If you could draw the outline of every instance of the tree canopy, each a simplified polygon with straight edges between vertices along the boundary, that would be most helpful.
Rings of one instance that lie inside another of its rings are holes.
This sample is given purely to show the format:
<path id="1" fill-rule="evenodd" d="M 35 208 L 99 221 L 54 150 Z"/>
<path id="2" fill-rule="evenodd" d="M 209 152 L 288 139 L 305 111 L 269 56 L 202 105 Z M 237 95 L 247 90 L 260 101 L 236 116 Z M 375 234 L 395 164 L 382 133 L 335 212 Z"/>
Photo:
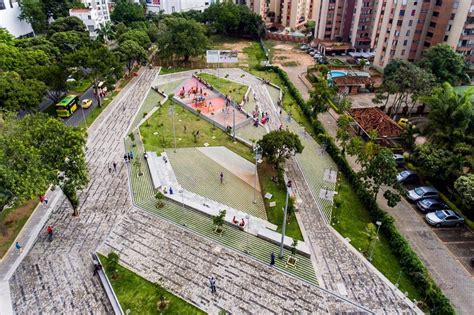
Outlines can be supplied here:
<path id="1" fill-rule="evenodd" d="M 43 193 L 48 185 L 52 183 L 75 190 L 83 188 L 88 182 L 88 173 L 85 161 L 84 149 L 85 141 L 85 131 L 79 128 L 66 126 L 63 122 L 42 113 L 37 113 L 18 119 L 13 115 L 6 115 L 0 128 L 0 203 L 1 208 L 13 201 L 21 202 Z"/>
<path id="2" fill-rule="evenodd" d="M 133 22 L 140 21 L 145 21 L 145 11 L 142 5 L 133 2 L 129 0 L 119 0 L 115 1 L 115 5 L 114 9 L 110 14 L 112 21 L 117 22 L 122 22 L 127 25 Z"/>
<path id="3" fill-rule="evenodd" d="M 454 182 L 454 187 L 458 193 L 461 197 L 463 206 L 465 209 L 470 210 L 470 214 L 474 214 L 474 173 L 461 176 Z"/>
<path id="4" fill-rule="evenodd" d="M 41 81 L 30 79 L 23 80 L 19 74 L 15 72 L 0 72 L 0 110 L 5 111 L 34 110 L 38 107 L 46 90 L 46 85 Z"/>
<path id="5" fill-rule="evenodd" d="M 205 34 L 204 26 L 193 20 L 187 20 L 181 17 L 169 17 L 160 22 L 157 43 L 159 56 L 165 58 L 174 56 L 181 57 L 186 61 L 192 56 L 198 56 L 203 54 L 208 46 L 208 40 Z"/>
<path id="6" fill-rule="evenodd" d="M 61 17 L 51 23 L 49 26 L 48 33 L 52 34 L 60 32 L 74 31 L 81 32 L 86 32 L 86 27 L 82 20 L 77 17 L 73 16 L 69 16 L 65 17 Z"/>
<path id="7" fill-rule="evenodd" d="M 118 50 L 117 50 L 120 56 L 121 60 L 125 62 L 127 70 L 131 71 L 135 63 L 139 63 L 146 60 L 146 51 L 135 41 L 131 40 L 127 40 L 119 44 Z"/>
<path id="8" fill-rule="evenodd" d="M 278 167 L 287 159 L 294 155 L 303 151 L 304 147 L 299 138 L 297 134 L 286 130 L 276 130 L 264 135 L 262 139 L 258 141 L 258 144 L 262 150 L 263 156 L 267 158 L 269 162 L 274 163 Z"/>
<path id="9" fill-rule="evenodd" d="M 421 59 L 418 64 L 421 67 L 431 72 L 435 76 L 438 83 L 448 82 L 452 85 L 457 85 L 465 81 L 470 81 L 465 71 L 465 64 L 462 55 L 457 52 L 447 44 L 442 43 L 429 48 L 424 51 Z"/>
<path id="10" fill-rule="evenodd" d="M 146 30 L 133 29 L 126 32 L 119 37 L 119 42 L 123 42 L 127 40 L 132 40 L 137 42 L 142 47 L 146 49 L 150 46 L 151 42 Z"/>

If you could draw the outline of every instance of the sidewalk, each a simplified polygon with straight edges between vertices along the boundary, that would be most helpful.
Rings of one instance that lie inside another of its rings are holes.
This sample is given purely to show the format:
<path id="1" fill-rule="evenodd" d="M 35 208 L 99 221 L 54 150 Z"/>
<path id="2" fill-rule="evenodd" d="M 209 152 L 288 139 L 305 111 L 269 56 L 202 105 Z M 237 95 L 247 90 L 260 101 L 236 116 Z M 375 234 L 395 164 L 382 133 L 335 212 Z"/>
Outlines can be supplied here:
<path id="1" fill-rule="evenodd" d="M 62 195 L 62 191 L 58 189 L 54 191 L 48 191 L 47 196 L 49 201 L 48 205 L 43 204 L 39 204 L 31 215 L 26 223 L 3 257 L 0 261 L 0 292 L 2 292 L 0 300 L 0 314 L 13 314 L 11 299 L 10 295 L 9 280 L 17 268 L 28 253 L 43 228 L 44 225 L 49 217 L 52 210 Z M 15 246 L 15 242 L 19 242 L 22 247 L 21 251 L 17 250 Z M 3 294 L 5 292 L 8 294 Z"/>

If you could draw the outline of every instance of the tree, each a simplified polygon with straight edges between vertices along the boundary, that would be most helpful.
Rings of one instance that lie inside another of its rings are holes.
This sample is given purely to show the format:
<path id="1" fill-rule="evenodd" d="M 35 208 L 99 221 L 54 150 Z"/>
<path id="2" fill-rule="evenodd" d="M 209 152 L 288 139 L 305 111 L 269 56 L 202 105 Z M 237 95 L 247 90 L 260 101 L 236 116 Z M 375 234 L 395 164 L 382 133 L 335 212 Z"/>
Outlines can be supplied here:
<path id="1" fill-rule="evenodd" d="M 311 41 L 314 39 L 315 23 L 316 25 L 315 21 L 312 21 L 310 20 L 306 22 L 305 27 L 305 31 L 304 29 L 305 34 L 308 38 L 309 41 Z"/>
<path id="2" fill-rule="evenodd" d="M 145 21 L 145 11 L 142 5 L 133 2 L 128 0 L 120 0 L 115 2 L 115 7 L 111 14 L 111 18 L 113 22 L 122 22 L 127 25 L 133 22 L 138 21 Z"/>
<path id="3" fill-rule="evenodd" d="M 474 145 L 474 109 L 470 98 L 474 91 L 469 91 L 462 94 L 458 94 L 449 83 L 444 83 L 443 85 L 434 89 L 430 96 L 423 98 L 424 102 L 429 106 L 430 110 L 428 117 L 429 123 L 426 131 L 434 144 L 465 156 L 472 155 L 472 149 Z"/>
<path id="4" fill-rule="evenodd" d="M 46 90 L 46 86 L 43 82 L 33 79 L 23 80 L 19 74 L 15 72 L 0 72 L 0 110 L 14 111 L 25 110 L 36 110 Z"/>
<path id="5" fill-rule="evenodd" d="M 114 29 L 113 24 L 110 22 L 106 22 L 102 27 L 97 30 L 98 37 L 97 38 L 100 42 L 107 43 L 116 38 L 116 33 Z"/>
<path id="6" fill-rule="evenodd" d="M 470 210 L 473 214 L 474 204 L 474 175 L 473 173 L 461 176 L 455 181 L 454 186 L 455 189 L 461 197 L 462 203 L 465 209 Z"/>
<path id="7" fill-rule="evenodd" d="M 208 40 L 205 34 L 204 27 L 199 23 L 193 20 L 188 20 L 178 17 L 168 17 L 161 24 L 160 22 L 157 42 L 158 50 L 158 55 L 163 58 L 167 58 L 175 56 L 184 58 L 184 61 L 188 61 L 191 56 L 199 56 L 203 54 L 208 46 Z"/>
<path id="8" fill-rule="evenodd" d="M 67 197 L 74 195 L 76 198 L 72 203 L 75 215 L 78 203 L 76 191 L 88 183 L 88 175 L 84 151 L 86 136 L 85 130 L 80 128 L 67 126 L 61 121 L 42 113 L 36 113 L 18 119 L 13 115 L 5 115 L 3 125 L 0 130 L 0 184 L 2 195 L 8 195 L 10 200 L 23 201 L 43 193 L 49 184 L 60 185 Z"/>
<path id="9" fill-rule="evenodd" d="M 44 69 L 44 71 L 39 74 L 38 78 L 47 85 L 48 89 L 45 94 L 51 100 L 55 103 L 59 101 L 62 96 L 66 93 L 67 89 L 67 79 L 69 75 L 68 69 L 61 63 L 56 63 Z"/>
<path id="10" fill-rule="evenodd" d="M 109 51 L 104 45 L 96 45 L 92 47 L 84 47 L 67 56 L 66 61 L 70 66 L 79 66 L 88 71 L 84 71 L 90 79 L 91 78 L 96 89 L 95 94 L 96 95 L 99 107 L 101 106 L 99 94 L 97 88 L 100 81 L 104 80 L 108 77 L 112 77 L 119 78 L 122 74 L 122 66 L 120 63 L 118 55 Z"/>
<path id="11" fill-rule="evenodd" d="M 376 226 L 372 223 L 368 223 L 366 226 L 364 234 L 367 236 L 368 244 L 367 249 L 367 253 L 369 253 L 372 246 L 375 241 L 378 241 L 378 235 Z"/>
<path id="12" fill-rule="evenodd" d="M 390 96 L 394 96 L 389 111 L 396 115 L 402 106 L 408 106 L 411 112 L 417 102 L 421 97 L 430 93 L 435 81 L 434 75 L 422 69 L 407 61 L 398 59 L 395 59 L 390 61 L 384 69 L 384 77 L 381 89 L 379 89 L 373 101 L 378 104 L 382 103 L 387 107 Z"/>
<path id="13" fill-rule="evenodd" d="M 82 20 L 77 17 L 73 16 L 69 16 L 65 17 L 61 17 L 54 21 L 49 25 L 48 33 L 51 35 L 55 33 L 62 32 L 72 31 L 83 32 L 87 32 L 87 29 L 85 25 Z"/>
<path id="14" fill-rule="evenodd" d="M 418 166 L 422 174 L 439 182 L 448 181 L 452 183 L 456 178 L 462 174 L 462 169 L 464 162 L 464 158 L 459 154 L 454 153 L 453 151 L 438 147 L 430 143 L 426 143 L 416 147 L 412 157 Z"/>
<path id="15" fill-rule="evenodd" d="M 285 162 L 284 161 L 297 153 L 301 153 L 304 148 L 299 138 L 296 134 L 286 130 L 281 130 L 277 131 L 272 131 L 264 136 L 258 143 L 262 150 L 263 156 L 267 158 L 269 162 L 274 163 L 277 168 L 279 168 L 281 163 Z"/>
<path id="16" fill-rule="evenodd" d="M 132 40 L 127 40 L 119 44 L 118 51 L 120 55 L 121 60 L 125 62 L 128 72 L 130 72 L 136 62 L 138 63 L 142 62 L 146 60 L 146 51 L 136 42 Z"/>
<path id="17" fill-rule="evenodd" d="M 313 89 L 310 93 L 310 99 L 308 102 L 308 104 L 312 109 L 314 117 L 315 117 L 319 114 L 327 111 L 330 103 L 337 93 L 335 88 L 329 86 L 327 80 L 324 78 L 318 78 L 313 84 Z"/>
<path id="18" fill-rule="evenodd" d="M 424 51 L 421 59 L 418 64 L 421 67 L 433 73 L 437 80 L 437 82 L 441 84 L 447 82 L 453 85 L 457 85 L 462 82 L 470 80 L 465 71 L 466 69 L 462 55 L 457 52 L 447 44 L 442 43 L 429 48 Z"/>
<path id="19" fill-rule="evenodd" d="M 349 115 L 345 114 L 343 114 L 338 118 L 337 123 L 338 128 L 337 130 L 336 139 L 340 142 L 342 149 L 342 154 L 344 157 L 346 149 L 348 143 L 351 138 L 349 131 L 350 124 L 352 120 L 352 119 Z"/>
<path id="20" fill-rule="evenodd" d="M 44 52 L 48 57 L 48 58 L 56 60 L 60 55 L 60 50 L 56 47 L 54 45 L 51 41 L 47 39 L 47 37 L 43 35 L 33 37 L 29 37 L 16 40 L 15 45 L 16 47 L 33 50 L 40 50 Z"/>
<path id="21" fill-rule="evenodd" d="M 15 40 L 14 36 L 9 33 L 8 30 L 2 27 L 0 27 L 0 43 L 3 43 L 9 46 L 13 46 L 15 42 Z"/>
<path id="22" fill-rule="evenodd" d="M 359 178 L 362 180 L 366 187 L 372 194 L 375 200 L 380 189 L 382 185 L 392 186 L 396 181 L 396 176 L 398 172 L 396 163 L 393 157 L 393 152 L 386 148 L 381 148 L 378 153 L 373 156 L 370 160 L 365 163 L 362 169 L 358 174 Z"/>
<path id="23" fill-rule="evenodd" d="M 74 31 L 68 31 L 62 32 L 55 33 L 50 37 L 50 41 L 57 47 L 59 48 L 62 53 L 70 53 L 75 51 L 75 50 L 88 45 L 90 41 L 87 33 L 80 32 Z"/>
<path id="24" fill-rule="evenodd" d="M 48 17 L 43 10 L 43 7 L 40 1 L 36 0 L 23 0 L 19 2 L 21 10 L 20 16 L 19 16 L 21 20 L 24 20 L 32 25 L 33 30 L 38 34 L 46 32 L 48 27 Z"/>
<path id="25" fill-rule="evenodd" d="M 40 50 L 30 49 L 21 49 L 17 47 L 0 43 L 0 68 L 4 71 L 16 71 L 24 79 L 30 79 L 37 78 L 39 72 L 43 70 L 42 67 L 48 66 L 51 62 L 47 54 Z"/>
<path id="26" fill-rule="evenodd" d="M 220 213 L 219 214 L 212 217 L 213 221 L 213 225 L 214 224 L 216 228 L 216 232 L 220 233 L 221 231 L 222 233 L 222 227 L 225 221 L 224 219 L 226 214 L 226 210 L 222 210 L 218 212 Z"/>
<path id="27" fill-rule="evenodd" d="M 133 29 L 126 32 L 119 37 L 119 43 L 123 42 L 127 40 L 132 40 L 137 42 L 142 48 L 146 49 L 150 46 L 151 42 L 146 31 L 142 30 L 139 30 Z"/>
<path id="28" fill-rule="evenodd" d="M 107 258 L 106 271 L 112 274 L 112 277 L 115 278 L 117 277 L 117 270 L 119 262 L 120 259 L 118 254 L 114 252 L 110 252 L 107 256 Z"/>

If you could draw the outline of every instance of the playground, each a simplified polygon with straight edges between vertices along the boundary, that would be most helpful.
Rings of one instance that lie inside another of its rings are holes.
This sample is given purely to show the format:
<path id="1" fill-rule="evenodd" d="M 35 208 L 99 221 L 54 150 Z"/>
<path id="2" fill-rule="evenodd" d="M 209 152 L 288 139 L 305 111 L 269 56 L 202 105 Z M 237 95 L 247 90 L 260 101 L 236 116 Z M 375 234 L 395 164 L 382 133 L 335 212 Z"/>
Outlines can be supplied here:
<path id="1" fill-rule="evenodd" d="M 208 84 L 203 80 L 193 76 L 185 81 L 176 88 L 174 95 L 175 100 L 179 101 L 183 105 L 195 112 L 206 117 L 219 125 L 223 129 L 234 126 L 234 118 L 236 129 L 241 126 L 249 122 L 250 118 L 233 101 L 230 96 L 224 96 L 214 89 L 212 85 Z M 234 106 L 236 106 L 235 111 L 235 116 L 234 113 Z"/>

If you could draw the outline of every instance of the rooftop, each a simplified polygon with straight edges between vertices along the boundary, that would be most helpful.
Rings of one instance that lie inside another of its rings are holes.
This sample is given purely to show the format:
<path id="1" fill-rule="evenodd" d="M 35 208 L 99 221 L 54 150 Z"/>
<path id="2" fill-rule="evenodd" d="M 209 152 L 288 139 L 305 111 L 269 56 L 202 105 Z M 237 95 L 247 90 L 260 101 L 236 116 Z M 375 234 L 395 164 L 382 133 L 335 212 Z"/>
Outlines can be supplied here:
<path id="1" fill-rule="evenodd" d="M 369 85 L 373 84 L 373 80 L 369 77 L 365 76 L 352 76 L 346 75 L 348 76 L 343 76 L 332 78 L 333 81 L 336 86 L 342 86 L 361 85 Z"/>
<path id="2" fill-rule="evenodd" d="M 399 138 L 401 131 L 401 127 L 387 115 L 377 108 L 354 108 L 349 111 L 351 115 L 354 119 L 365 132 L 376 130 L 379 138 Z"/>

